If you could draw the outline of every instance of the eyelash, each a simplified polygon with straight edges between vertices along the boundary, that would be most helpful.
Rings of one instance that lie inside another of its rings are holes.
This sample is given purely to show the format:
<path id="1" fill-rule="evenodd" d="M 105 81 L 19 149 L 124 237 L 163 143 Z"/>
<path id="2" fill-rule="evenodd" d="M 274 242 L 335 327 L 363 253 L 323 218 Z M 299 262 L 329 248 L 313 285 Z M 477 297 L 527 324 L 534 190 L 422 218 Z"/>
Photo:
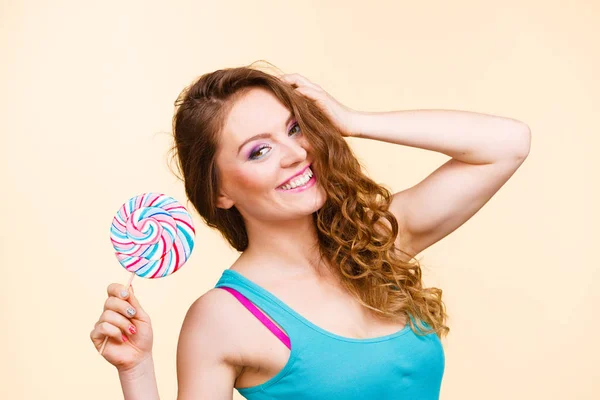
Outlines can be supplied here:
<path id="1" fill-rule="evenodd" d="M 256 157 L 255 154 L 259 153 L 262 149 L 269 148 L 271 147 L 267 145 L 260 145 L 257 149 L 251 152 L 249 158 L 250 160 L 254 160 L 262 158 L 262 156 L 260 157 Z M 292 126 L 290 130 L 290 132 L 296 127 L 300 128 L 299 127 L 299 125 L 296 121 Z M 299 130 L 298 133 L 300 132 Z"/>

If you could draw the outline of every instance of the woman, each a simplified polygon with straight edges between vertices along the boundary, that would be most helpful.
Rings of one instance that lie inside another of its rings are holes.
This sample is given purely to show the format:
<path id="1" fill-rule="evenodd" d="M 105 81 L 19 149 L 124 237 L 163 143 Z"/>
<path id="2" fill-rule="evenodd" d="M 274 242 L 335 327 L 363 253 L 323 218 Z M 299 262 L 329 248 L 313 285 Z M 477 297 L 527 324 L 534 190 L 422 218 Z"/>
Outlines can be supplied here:
<path id="1" fill-rule="evenodd" d="M 530 133 L 527 124 L 511 119 L 462 111 L 423 110 L 382 113 L 357 112 L 340 104 L 317 85 L 298 74 L 277 77 L 250 67 L 219 70 L 202 76 L 180 94 L 173 121 L 175 144 L 187 196 L 208 225 L 217 229 L 241 255 L 214 286 L 191 305 L 182 327 L 177 351 L 178 399 L 231 399 L 234 387 L 247 399 L 438 399 L 445 361 L 440 338 L 449 332 L 441 289 L 422 287 L 420 266 L 414 256 L 458 228 L 483 206 L 515 172 L 529 153 Z M 102 356 L 117 367 L 126 399 L 159 399 L 152 357 L 152 332 L 150 319 L 131 289 L 111 283 L 104 309 L 90 337 L 98 350 L 105 336 L 110 337 Z M 344 138 L 350 136 L 373 139 L 441 152 L 452 158 L 417 185 L 393 195 L 365 175 Z"/>

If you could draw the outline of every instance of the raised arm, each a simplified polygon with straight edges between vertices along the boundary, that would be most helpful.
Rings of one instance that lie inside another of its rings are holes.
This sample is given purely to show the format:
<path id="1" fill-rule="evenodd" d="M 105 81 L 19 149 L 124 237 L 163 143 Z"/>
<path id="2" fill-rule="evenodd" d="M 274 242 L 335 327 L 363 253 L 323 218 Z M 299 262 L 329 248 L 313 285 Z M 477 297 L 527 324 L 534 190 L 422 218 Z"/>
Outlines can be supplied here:
<path id="1" fill-rule="evenodd" d="M 526 159 L 530 148 L 531 132 L 525 123 L 510 118 L 459 110 L 411 110 L 391 112 L 354 114 L 354 127 L 357 137 L 372 139 L 440 152 L 452 158 L 416 185 L 394 194 L 389 208 L 398 221 L 401 234 L 396 241 L 411 254 L 417 254 L 448 235 L 466 222 L 489 201 L 510 178 Z"/>
<path id="2" fill-rule="evenodd" d="M 394 194 L 390 209 L 398 221 L 400 234 L 397 239 L 397 246 L 410 254 L 415 255 L 448 235 L 467 221 L 490 200 L 493 195 L 502 187 L 521 165 L 530 152 L 531 132 L 527 124 L 517 120 L 489 114 L 458 110 L 433 109 L 427 110 L 406 110 L 387 112 L 358 112 L 341 104 L 318 85 L 299 74 L 288 74 L 280 78 L 295 86 L 298 92 L 314 101 L 329 117 L 345 136 L 371 139 L 439 152 L 453 157 L 417 185 Z"/>

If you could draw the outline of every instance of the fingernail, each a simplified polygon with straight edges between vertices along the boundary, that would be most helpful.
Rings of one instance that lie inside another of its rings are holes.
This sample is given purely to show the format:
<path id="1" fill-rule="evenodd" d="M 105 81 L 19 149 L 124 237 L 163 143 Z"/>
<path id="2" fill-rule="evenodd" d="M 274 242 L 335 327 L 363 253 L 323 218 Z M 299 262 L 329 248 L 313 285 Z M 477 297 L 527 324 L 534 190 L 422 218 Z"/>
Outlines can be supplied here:
<path id="1" fill-rule="evenodd" d="M 126 336 L 122 334 L 122 340 L 125 342 L 129 341 L 128 340 Z"/>
<path id="2" fill-rule="evenodd" d="M 134 325 L 130 325 L 128 329 L 128 330 L 131 334 L 135 334 L 137 331 Z"/>
<path id="3" fill-rule="evenodd" d="M 133 317 L 136 313 L 135 309 L 134 309 L 130 307 L 128 309 L 127 307 L 126 313 L 131 317 Z"/>
<path id="4" fill-rule="evenodd" d="M 130 293 L 126 290 L 124 289 L 120 291 L 120 295 L 122 298 L 126 298 L 129 294 Z"/>

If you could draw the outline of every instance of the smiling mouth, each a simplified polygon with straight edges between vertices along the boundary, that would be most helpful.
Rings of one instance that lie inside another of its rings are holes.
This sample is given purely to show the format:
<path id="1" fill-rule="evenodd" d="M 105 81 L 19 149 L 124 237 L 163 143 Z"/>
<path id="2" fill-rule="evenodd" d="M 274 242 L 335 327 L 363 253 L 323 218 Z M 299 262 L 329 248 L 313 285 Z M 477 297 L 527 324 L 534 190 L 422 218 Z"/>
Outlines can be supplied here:
<path id="1" fill-rule="evenodd" d="M 279 186 L 278 189 L 283 190 L 289 190 L 304 187 L 310 182 L 314 180 L 314 174 L 309 165 L 302 175 L 294 177 L 287 182 L 283 185 Z"/>

